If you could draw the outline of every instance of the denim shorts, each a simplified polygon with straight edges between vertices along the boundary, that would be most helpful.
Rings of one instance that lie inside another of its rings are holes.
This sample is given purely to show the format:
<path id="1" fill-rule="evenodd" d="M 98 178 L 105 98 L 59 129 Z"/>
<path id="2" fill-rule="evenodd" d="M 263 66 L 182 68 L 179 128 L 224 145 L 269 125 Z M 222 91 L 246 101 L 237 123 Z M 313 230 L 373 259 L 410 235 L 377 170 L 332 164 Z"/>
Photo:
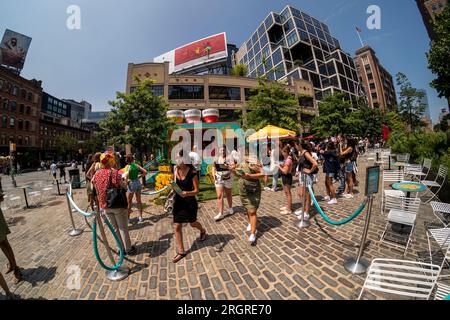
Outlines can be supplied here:
<path id="1" fill-rule="evenodd" d="M 326 177 L 330 178 L 334 178 L 336 175 L 336 173 L 326 173 L 326 175 L 325 173 Z"/>
<path id="2" fill-rule="evenodd" d="M 346 164 L 345 167 L 345 172 L 348 173 L 354 172 L 353 171 L 353 163 L 350 162 Z"/>
<path id="3" fill-rule="evenodd" d="M 141 192 L 142 186 L 139 180 L 133 180 L 135 181 L 130 181 L 128 185 L 128 190 L 126 190 L 130 193 L 136 193 Z"/>

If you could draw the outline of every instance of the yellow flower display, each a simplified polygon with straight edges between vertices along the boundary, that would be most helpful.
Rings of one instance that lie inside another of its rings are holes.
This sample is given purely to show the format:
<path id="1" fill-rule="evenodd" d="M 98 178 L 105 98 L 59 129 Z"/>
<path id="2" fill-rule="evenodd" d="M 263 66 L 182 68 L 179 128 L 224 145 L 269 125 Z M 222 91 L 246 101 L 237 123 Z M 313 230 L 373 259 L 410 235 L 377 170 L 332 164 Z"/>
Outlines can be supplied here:
<path id="1" fill-rule="evenodd" d="M 163 189 L 167 186 L 169 185 L 173 178 L 173 175 L 169 173 L 160 173 L 156 178 L 155 191 L 158 191 Z"/>
<path id="2" fill-rule="evenodd" d="M 159 171 L 163 173 L 170 173 L 171 171 L 171 167 L 169 166 L 160 166 L 158 167 L 158 171 Z"/>

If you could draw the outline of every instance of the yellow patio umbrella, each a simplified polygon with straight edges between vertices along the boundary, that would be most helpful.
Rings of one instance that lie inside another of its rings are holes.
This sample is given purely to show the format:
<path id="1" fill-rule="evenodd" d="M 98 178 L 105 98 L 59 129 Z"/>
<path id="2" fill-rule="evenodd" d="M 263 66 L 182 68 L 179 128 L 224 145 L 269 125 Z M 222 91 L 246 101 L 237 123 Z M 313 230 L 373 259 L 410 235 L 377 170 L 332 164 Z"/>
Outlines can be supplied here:
<path id="1" fill-rule="evenodd" d="M 296 132 L 289 130 L 270 125 L 269 125 L 252 135 L 247 138 L 248 142 L 253 142 L 263 140 L 280 139 L 278 140 L 291 139 L 295 139 L 296 137 Z"/>

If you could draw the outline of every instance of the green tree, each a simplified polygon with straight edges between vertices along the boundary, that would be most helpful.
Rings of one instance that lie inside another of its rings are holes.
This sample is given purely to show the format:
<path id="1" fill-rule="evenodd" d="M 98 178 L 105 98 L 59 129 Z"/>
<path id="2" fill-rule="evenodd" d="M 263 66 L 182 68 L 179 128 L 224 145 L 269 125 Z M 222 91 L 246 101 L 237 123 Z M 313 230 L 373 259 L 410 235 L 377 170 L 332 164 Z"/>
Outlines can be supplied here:
<path id="1" fill-rule="evenodd" d="M 69 159 L 73 154 L 74 153 L 78 151 L 79 145 L 79 141 L 75 138 L 69 133 L 68 132 L 64 132 L 56 137 L 55 141 L 56 149 L 58 153 L 59 156 L 63 156 L 66 160 L 69 156 Z"/>
<path id="2" fill-rule="evenodd" d="M 230 73 L 231 73 L 232 76 L 241 77 L 246 77 L 248 72 L 248 69 L 246 65 L 242 64 L 237 64 L 232 68 Z"/>
<path id="3" fill-rule="evenodd" d="M 320 133 L 321 136 L 329 136 L 336 135 L 340 133 L 348 133 L 348 121 L 346 120 L 347 116 L 351 109 L 351 102 L 341 93 L 336 93 L 338 94 L 329 95 L 322 100 L 319 105 L 319 115 L 313 122 L 313 130 Z"/>
<path id="4" fill-rule="evenodd" d="M 156 154 L 156 151 L 166 144 L 168 131 L 172 124 L 166 115 L 167 111 L 167 105 L 163 98 L 154 95 L 149 87 L 152 85 L 153 81 L 149 79 L 141 80 L 136 77 L 135 79 L 138 83 L 136 90 L 129 94 L 126 94 L 118 92 L 116 100 L 108 102 L 113 107 L 106 120 L 100 123 L 104 136 L 108 138 L 108 144 L 121 145 L 129 144 L 133 146 L 138 153 L 141 160 L 143 154 L 151 153 Z"/>
<path id="5" fill-rule="evenodd" d="M 345 121 L 347 129 L 347 133 L 356 135 L 362 137 L 368 137 L 372 140 L 381 136 L 382 129 L 383 118 L 380 110 L 371 108 L 366 105 L 361 105 L 359 109 L 353 112 L 349 113 Z"/>
<path id="6" fill-rule="evenodd" d="M 286 129 L 297 131 L 299 130 L 298 112 L 299 104 L 294 94 L 287 91 L 285 86 L 277 82 L 260 80 L 258 85 L 259 86 L 252 90 L 252 95 L 244 108 L 248 111 L 246 117 L 247 122 L 247 127 L 258 130 L 268 125 L 274 125 Z"/>
<path id="7" fill-rule="evenodd" d="M 100 151 L 104 149 L 105 146 L 104 141 L 101 136 L 101 135 L 97 133 L 93 133 L 88 140 L 85 141 L 83 145 L 83 149 L 85 154 L 93 154 Z"/>
<path id="8" fill-rule="evenodd" d="M 427 54 L 429 65 L 429 69 L 438 77 L 430 85 L 437 90 L 440 98 L 441 97 L 447 98 L 449 107 L 450 107 L 450 29 L 450 7 L 448 4 L 442 13 L 436 15 L 436 19 L 433 25 L 433 29 L 436 36 L 435 40 L 431 44 L 430 50 Z"/>
<path id="9" fill-rule="evenodd" d="M 408 125 L 410 131 L 413 132 L 424 125 L 422 120 L 426 107 L 421 101 L 425 94 L 412 86 L 405 74 L 399 72 L 396 77 L 397 77 L 397 83 L 400 88 L 400 102 L 398 107 L 399 113 L 402 118 Z"/>
<path id="10" fill-rule="evenodd" d="M 434 130 L 437 131 L 441 131 L 445 132 L 449 130 L 450 128 L 449 124 L 450 122 L 450 114 L 447 115 L 443 117 L 441 122 L 434 126 Z"/>

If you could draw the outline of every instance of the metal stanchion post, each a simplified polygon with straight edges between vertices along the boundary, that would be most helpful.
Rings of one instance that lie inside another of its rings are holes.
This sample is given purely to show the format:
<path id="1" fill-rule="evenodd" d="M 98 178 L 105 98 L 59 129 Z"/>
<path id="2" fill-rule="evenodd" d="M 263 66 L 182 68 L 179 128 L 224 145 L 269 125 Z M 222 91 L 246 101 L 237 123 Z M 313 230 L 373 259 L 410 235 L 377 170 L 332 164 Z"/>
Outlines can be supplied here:
<path id="1" fill-rule="evenodd" d="M 72 209 L 70 204 L 68 192 L 66 194 L 66 198 L 68 207 L 69 215 L 71 220 L 72 230 L 68 232 L 70 236 L 78 236 L 82 234 L 83 230 L 79 229 L 76 229 L 72 213 Z"/>
<path id="2" fill-rule="evenodd" d="M 112 265 L 115 265 L 116 263 L 113 256 L 104 230 L 103 223 L 101 217 L 101 213 L 97 213 L 96 215 L 97 223 L 104 244 L 109 258 Z M 127 278 L 129 274 L 129 269 L 126 267 L 121 267 L 117 270 L 109 271 L 108 269 L 106 272 L 106 276 L 108 280 L 113 281 L 119 281 L 123 280 Z M 116 229 L 119 234 L 120 237 L 119 229 Z M 107 219 L 107 217 L 104 218 Z M 124 250 L 123 247 L 122 250 Z"/>
<path id="3" fill-rule="evenodd" d="M 300 173 L 303 177 L 303 207 L 301 221 L 295 225 L 300 229 L 307 228 L 311 225 L 310 221 L 305 219 L 306 199 L 307 186 L 306 185 L 306 174 L 302 173 Z"/>
<path id="4" fill-rule="evenodd" d="M 75 202 L 74 196 L 74 192 L 72 188 L 70 188 L 70 193 L 73 201 L 74 200 Z M 72 208 L 71 210 L 72 212 L 76 212 L 78 211 L 74 208 Z"/>
<path id="5" fill-rule="evenodd" d="M 58 195 L 61 195 L 60 190 L 59 182 L 60 181 L 56 180 L 57 190 L 58 191 Z"/>
<path id="6" fill-rule="evenodd" d="M 365 224 L 363 233 L 359 250 L 357 257 L 350 257 L 344 262 L 344 266 L 346 270 L 353 274 L 361 274 L 366 273 L 369 266 L 369 262 L 365 259 L 363 257 L 364 250 L 370 223 L 371 213 L 372 212 L 373 196 L 369 196 L 367 202 L 368 200 L 368 206 Z"/>

